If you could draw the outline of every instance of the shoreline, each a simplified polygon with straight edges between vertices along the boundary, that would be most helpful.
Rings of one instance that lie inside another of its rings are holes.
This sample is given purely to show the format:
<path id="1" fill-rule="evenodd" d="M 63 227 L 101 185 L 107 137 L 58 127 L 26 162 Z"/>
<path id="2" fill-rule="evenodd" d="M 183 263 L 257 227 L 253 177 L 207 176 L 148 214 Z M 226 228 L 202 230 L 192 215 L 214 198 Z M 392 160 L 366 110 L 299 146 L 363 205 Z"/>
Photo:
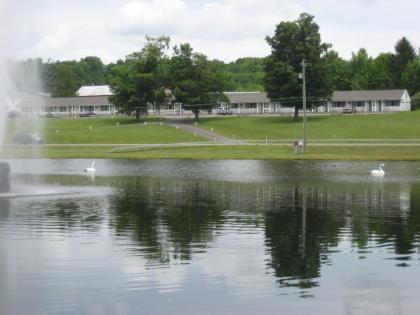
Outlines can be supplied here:
<path id="1" fill-rule="evenodd" d="M 323 144 L 309 145 L 307 153 L 295 153 L 292 145 L 277 145 L 273 144 L 263 145 L 207 145 L 195 146 L 194 144 L 174 146 L 170 144 L 157 146 L 127 146 L 126 151 L 111 152 L 117 145 L 86 144 L 82 145 L 69 144 L 38 146 L 3 146 L 0 158 L 5 159 L 36 159 L 40 158 L 45 159 L 146 159 L 182 159 L 213 160 L 219 159 L 244 160 L 310 160 L 377 161 L 420 161 L 420 145 L 394 143 L 396 144 L 355 145 L 341 144 Z"/>

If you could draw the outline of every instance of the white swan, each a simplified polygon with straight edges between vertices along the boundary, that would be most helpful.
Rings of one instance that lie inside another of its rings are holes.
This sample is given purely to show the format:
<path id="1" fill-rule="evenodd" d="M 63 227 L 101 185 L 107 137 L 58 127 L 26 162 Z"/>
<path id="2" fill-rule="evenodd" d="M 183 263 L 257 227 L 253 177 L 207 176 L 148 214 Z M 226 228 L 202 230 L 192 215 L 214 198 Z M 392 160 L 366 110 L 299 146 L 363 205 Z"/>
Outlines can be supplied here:
<path id="1" fill-rule="evenodd" d="M 385 175 L 385 171 L 381 168 L 385 166 L 384 164 L 380 164 L 379 167 L 379 169 L 375 169 L 370 172 L 373 175 Z"/>
<path id="2" fill-rule="evenodd" d="M 94 168 L 95 162 L 92 162 L 91 167 L 86 168 L 84 171 L 87 172 L 94 172 L 97 170 Z"/>

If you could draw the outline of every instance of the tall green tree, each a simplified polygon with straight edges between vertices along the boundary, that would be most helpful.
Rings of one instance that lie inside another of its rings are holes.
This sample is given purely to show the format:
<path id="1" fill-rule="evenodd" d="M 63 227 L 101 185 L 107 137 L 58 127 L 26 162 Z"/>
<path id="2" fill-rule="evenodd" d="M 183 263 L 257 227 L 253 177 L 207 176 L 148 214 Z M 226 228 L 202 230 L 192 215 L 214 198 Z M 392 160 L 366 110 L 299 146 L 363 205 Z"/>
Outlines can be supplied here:
<path id="1" fill-rule="evenodd" d="M 135 111 L 137 121 L 140 117 L 140 112 L 146 113 L 148 104 L 154 104 L 161 95 L 158 91 L 162 91 L 164 82 L 161 69 L 163 62 L 167 57 L 165 54 L 169 46 L 169 37 L 162 36 L 157 38 L 146 37 L 147 42 L 144 48 L 140 51 L 128 55 L 125 61 L 120 61 L 112 68 L 112 72 L 110 76 L 109 83 L 114 95 L 110 97 L 110 101 L 116 106 L 127 112 L 131 111 Z"/>
<path id="2" fill-rule="evenodd" d="M 394 82 L 396 87 L 401 88 L 403 87 L 402 82 L 402 75 L 407 65 L 416 58 L 416 53 L 415 49 L 411 43 L 409 42 L 407 38 L 403 37 L 396 43 L 395 50 L 395 56 L 393 68 L 394 76 Z"/>
<path id="3" fill-rule="evenodd" d="M 76 76 L 74 67 L 74 63 L 70 61 L 64 61 L 66 62 L 61 62 L 57 64 L 54 68 L 55 74 L 51 93 L 53 97 L 66 97 L 75 96 L 75 92 L 79 87 Z"/>
<path id="4" fill-rule="evenodd" d="M 302 93 L 302 83 L 299 75 L 302 71 L 302 59 L 306 61 L 307 96 L 312 98 L 327 97 L 333 92 L 327 78 L 325 69 L 326 65 L 323 59 L 331 45 L 322 42 L 319 31 L 319 27 L 314 21 L 314 16 L 310 15 L 306 13 L 302 13 L 298 19 L 294 21 L 281 22 L 276 28 L 274 35 L 271 37 L 267 36 L 266 39 L 271 48 L 271 55 L 266 58 L 265 69 L 264 86 L 270 98 L 275 100 L 281 98 L 299 97 Z M 300 102 L 295 104 L 295 119 L 298 119 L 298 110 L 301 106 Z"/>
<path id="5" fill-rule="evenodd" d="M 371 70 L 371 74 L 370 83 L 368 87 L 371 89 L 391 89 L 396 87 L 393 80 L 393 68 L 394 55 L 390 53 L 381 53 L 372 61 Z"/>
<path id="6" fill-rule="evenodd" d="M 196 121 L 198 120 L 200 111 L 205 110 L 209 111 L 219 102 L 226 99 L 223 93 L 225 89 L 224 80 L 220 78 L 223 76 L 219 71 L 212 71 L 210 64 L 205 55 L 193 52 L 193 48 L 187 43 L 174 47 L 174 54 L 171 60 L 170 73 L 171 71 L 171 84 L 172 92 L 176 102 L 181 103 L 184 109 L 190 110 L 194 113 Z"/>
<path id="7" fill-rule="evenodd" d="M 350 90 L 352 81 L 352 74 L 350 64 L 349 62 L 339 57 L 338 53 L 330 49 L 324 56 L 323 61 L 325 64 L 325 70 L 327 74 L 326 77 L 328 81 L 328 86 L 333 90 Z"/>
<path id="8" fill-rule="evenodd" d="M 93 56 L 88 56 L 80 60 L 79 65 L 83 74 L 83 85 L 101 85 L 105 84 L 105 66 L 100 58 Z"/>
<path id="9" fill-rule="evenodd" d="M 364 48 L 362 48 L 356 53 L 352 53 L 352 57 L 350 61 L 350 65 L 352 74 L 352 79 L 351 86 L 352 90 L 363 90 L 368 89 L 370 84 L 371 78 L 371 71 L 373 67 L 373 61 Z"/>
<path id="10" fill-rule="evenodd" d="M 408 63 L 402 75 L 402 86 L 408 89 L 409 95 L 413 95 L 420 91 L 420 58 L 416 58 L 409 63 Z"/>

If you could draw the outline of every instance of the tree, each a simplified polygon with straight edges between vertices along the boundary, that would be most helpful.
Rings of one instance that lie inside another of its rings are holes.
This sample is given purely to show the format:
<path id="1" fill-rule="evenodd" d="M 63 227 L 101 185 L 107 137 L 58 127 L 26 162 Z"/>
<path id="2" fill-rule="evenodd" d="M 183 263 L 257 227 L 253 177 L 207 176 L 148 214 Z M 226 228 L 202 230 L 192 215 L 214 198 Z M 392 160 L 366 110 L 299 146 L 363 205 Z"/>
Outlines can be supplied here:
<path id="1" fill-rule="evenodd" d="M 230 91 L 263 91 L 264 89 L 263 83 L 264 73 L 264 58 L 248 57 L 246 58 L 240 58 L 233 62 L 231 62 L 225 66 L 226 71 L 229 73 L 232 79 L 233 87 Z"/>
<path id="2" fill-rule="evenodd" d="M 416 54 L 415 49 L 412 45 L 407 39 L 408 38 L 402 37 L 397 43 L 395 47 L 395 56 L 393 68 L 394 72 L 394 82 L 396 87 L 402 88 L 402 75 L 407 65 L 416 58 Z"/>
<path id="3" fill-rule="evenodd" d="M 82 58 L 79 63 L 83 73 L 83 77 L 81 78 L 83 81 L 83 85 L 101 85 L 105 84 L 105 66 L 99 57 L 91 56 L 87 56 L 89 57 Z"/>
<path id="4" fill-rule="evenodd" d="M 157 91 L 162 91 L 164 82 L 165 81 L 162 77 L 161 65 L 166 57 L 165 53 L 169 46 L 169 37 L 162 36 L 157 38 L 146 37 L 147 42 L 144 48 L 140 52 L 136 52 L 128 55 L 125 61 L 120 61 L 112 68 L 110 76 L 109 83 L 114 95 L 110 97 L 110 101 L 116 106 L 127 112 L 135 110 L 136 114 L 136 119 L 139 120 L 141 112 L 146 112 L 149 104 L 155 103 L 159 98 L 159 102 L 162 94 Z"/>
<path id="5" fill-rule="evenodd" d="M 408 63 L 402 75 L 402 86 L 404 86 L 408 91 L 410 95 L 412 95 L 418 92 L 420 92 L 420 58 L 417 58 L 412 61 Z"/>
<path id="6" fill-rule="evenodd" d="M 337 52 L 331 50 L 326 53 L 324 58 L 322 59 L 325 64 L 325 69 L 327 74 L 326 77 L 328 81 L 328 86 L 333 90 L 350 90 L 351 86 L 352 76 L 350 64 L 349 62 L 339 57 Z"/>
<path id="7" fill-rule="evenodd" d="M 323 59 L 330 46 L 329 44 L 322 43 L 318 25 L 314 21 L 314 17 L 306 13 L 302 13 L 296 21 L 281 22 L 277 26 L 273 37 L 266 36 L 266 40 L 271 47 L 271 55 L 266 59 L 265 70 L 264 85 L 269 97 L 273 99 L 297 97 L 301 95 L 302 83 L 299 77 L 302 68 L 301 64 L 303 59 L 306 60 L 307 96 L 312 98 L 327 97 L 333 92 L 328 83 Z M 302 105 L 295 103 L 295 119 L 298 119 L 298 109 Z"/>
<path id="8" fill-rule="evenodd" d="M 393 80 L 393 72 L 392 68 L 394 59 L 394 55 L 390 53 L 380 53 L 378 57 L 374 59 L 372 63 L 371 76 L 371 81 L 369 85 L 369 89 L 391 89 L 396 87 Z"/>
<path id="9" fill-rule="evenodd" d="M 411 99 L 411 109 L 414 110 L 418 110 L 420 107 L 420 92 L 418 92 L 414 94 Z"/>
<path id="10" fill-rule="evenodd" d="M 352 74 L 352 79 L 351 86 L 352 90 L 364 90 L 369 88 L 371 77 L 371 72 L 373 65 L 373 61 L 364 48 L 362 48 L 356 53 L 352 53 L 352 57 L 350 61 L 350 66 Z"/>
<path id="11" fill-rule="evenodd" d="M 61 62 L 55 65 L 55 75 L 54 80 L 52 86 L 52 97 L 66 97 L 75 96 L 75 93 L 79 87 L 77 81 L 74 69 L 73 62 L 65 61 L 66 62 Z"/>
<path id="12" fill-rule="evenodd" d="M 175 46 L 170 68 L 171 76 L 171 86 L 175 101 L 182 104 L 184 109 L 191 110 L 194 114 L 198 121 L 200 110 L 206 110 L 210 111 L 215 104 L 225 99 L 223 92 L 225 87 L 222 75 L 219 71 L 212 71 L 210 64 L 205 55 L 197 53 L 193 53 L 192 47 L 187 43 L 179 45 L 180 47 Z"/>

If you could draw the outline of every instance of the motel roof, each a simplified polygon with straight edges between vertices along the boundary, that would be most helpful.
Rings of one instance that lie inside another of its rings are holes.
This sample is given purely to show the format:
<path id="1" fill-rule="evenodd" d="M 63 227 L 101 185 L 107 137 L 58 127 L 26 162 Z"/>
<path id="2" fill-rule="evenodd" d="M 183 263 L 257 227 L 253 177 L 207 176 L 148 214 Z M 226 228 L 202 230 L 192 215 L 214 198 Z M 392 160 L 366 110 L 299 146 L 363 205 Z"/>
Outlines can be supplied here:
<path id="1" fill-rule="evenodd" d="M 359 101 L 366 100 L 401 100 L 407 92 L 407 97 L 409 97 L 406 89 L 397 89 L 395 90 L 372 90 L 350 91 L 334 91 L 332 98 L 332 101 L 356 101 L 361 100 Z"/>
<path id="2" fill-rule="evenodd" d="M 81 86 L 77 92 L 76 93 L 77 96 L 109 96 L 113 95 L 112 91 L 110 89 L 109 85 L 99 85 L 97 86 L 94 85 L 90 86 Z"/>
<path id="3" fill-rule="evenodd" d="M 46 99 L 46 105 L 50 107 L 71 106 L 93 106 L 106 105 L 110 105 L 110 103 L 108 99 L 108 96 L 80 96 L 78 97 L 68 97 L 50 98 Z"/>
<path id="4" fill-rule="evenodd" d="M 236 104 L 247 103 L 269 103 L 270 101 L 265 92 L 224 92 L 224 93 L 229 99 L 231 104 L 232 103 Z"/>

